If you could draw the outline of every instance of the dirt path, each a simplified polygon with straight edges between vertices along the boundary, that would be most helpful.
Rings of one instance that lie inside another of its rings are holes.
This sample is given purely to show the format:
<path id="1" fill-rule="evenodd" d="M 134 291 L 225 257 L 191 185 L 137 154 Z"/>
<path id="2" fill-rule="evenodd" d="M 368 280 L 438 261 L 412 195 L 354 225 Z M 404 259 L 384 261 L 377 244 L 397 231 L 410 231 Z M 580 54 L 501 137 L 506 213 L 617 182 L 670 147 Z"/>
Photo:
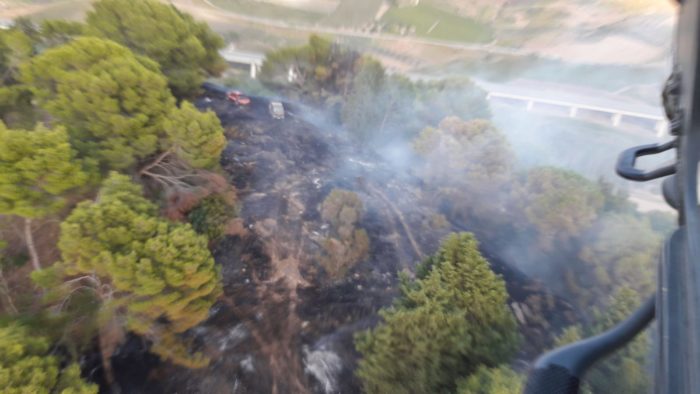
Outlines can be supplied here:
<path id="1" fill-rule="evenodd" d="M 425 256 L 420 247 L 416 241 L 403 215 L 399 209 L 390 201 L 384 193 L 377 188 L 371 185 L 368 185 L 368 190 L 372 193 L 376 195 L 387 205 L 397 218 L 404 230 L 415 253 L 421 261 Z"/>

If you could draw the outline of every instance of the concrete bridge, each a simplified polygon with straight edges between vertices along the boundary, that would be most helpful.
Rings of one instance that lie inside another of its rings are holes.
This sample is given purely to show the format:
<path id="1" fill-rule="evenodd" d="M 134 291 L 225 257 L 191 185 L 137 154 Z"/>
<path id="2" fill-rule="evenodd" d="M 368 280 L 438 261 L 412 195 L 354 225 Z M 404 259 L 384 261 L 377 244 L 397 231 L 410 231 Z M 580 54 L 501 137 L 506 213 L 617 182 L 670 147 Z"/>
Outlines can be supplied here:
<path id="1" fill-rule="evenodd" d="M 233 66 L 238 65 L 248 66 L 250 70 L 250 76 L 253 80 L 257 78 L 257 73 L 259 72 L 265 58 L 264 54 L 252 52 L 241 51 L 232 46 L 229 46 L 219 52 L 226 62 Z"/>
<path id="2" fill-rule="evenodd" d="M 660 105 L 655 107 L 624 96 L 616 95 L 603 91 L 568 85 L 562 85 L 530 80 L 517 80 L 504 84 L 500 84 L 477 81 L 477 84 L 487 91 L 487 99 L 492 102 L 521 108 L 530 111 L 556 116 L 575 118 L 609 125 L 624 130 L 640 133 L 653 133 L 658 137 L 662 137 L 668 134 L 668 126 L 666 118 Z"/>

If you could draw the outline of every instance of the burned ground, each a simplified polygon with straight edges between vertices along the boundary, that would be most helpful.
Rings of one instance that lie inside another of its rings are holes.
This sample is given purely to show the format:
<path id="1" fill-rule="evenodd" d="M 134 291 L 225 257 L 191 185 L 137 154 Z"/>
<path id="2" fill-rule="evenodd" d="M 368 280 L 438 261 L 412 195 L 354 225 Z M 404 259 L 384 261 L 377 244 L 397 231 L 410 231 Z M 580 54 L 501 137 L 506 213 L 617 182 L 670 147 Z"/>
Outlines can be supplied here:
<path id="1" fill-rule="evenodd" d="M 210 366 L 200 370 L 188 370 L 166 365 L 155 367 L 149 376 L 159 380 L 163 392 L 225 392 L 250 393 L 359 392 L 359 383 L 352 374 L 358 358 L 353 345 L 353 333 L 373 326 L 378 321 L 377 310 L 390 304 L 397 294 L 398 272 L 411 272 L 422 259 L 436 250 L 441 239 L 451 231 L 474 230 L 454 223 L 438 228 L 429 225 L 438 212 L 424 199 L 421 181 L 407 172 L 394 169 L 375 155 L 363 153 L 334 128 L 296 108 L 283 120 L 273 120 L 267 113 L 267 100 L 254 97 L 249 108 L 238 107 L 218 98 L 200 99 L 197 106 L 214 110 L 221 120 L 230 141 L 221 158 L 222 167 L 239 192 L 240 214 L 225 238 L 215 244 L 214 255 L 223 275 L 224 295 L 207 321 L 189 333 L 194 345 L 212 359 Z M 367 231 L 370 241 L 369 256 L 349 270 L 342 280 L 331 281 L 316 259 L 328 227 L 320 217 L 319 205 L 334 187 L 354 191 L 362 201 L 365 212 L 358 225 Z M 494 268 L 506 280 L 511 299 L 510 303 L 525 336 L 538 339 L 523 348 L 522 356 L 527 357 L 547 345 L 552 336 L 544 334 L 569 322 L 573 317 L 570 308 L 499 258 L 496 245 L 482 242 L 483 252 Z M 144 388 L 154 391 L 152 383 L 144 383 Z"/>

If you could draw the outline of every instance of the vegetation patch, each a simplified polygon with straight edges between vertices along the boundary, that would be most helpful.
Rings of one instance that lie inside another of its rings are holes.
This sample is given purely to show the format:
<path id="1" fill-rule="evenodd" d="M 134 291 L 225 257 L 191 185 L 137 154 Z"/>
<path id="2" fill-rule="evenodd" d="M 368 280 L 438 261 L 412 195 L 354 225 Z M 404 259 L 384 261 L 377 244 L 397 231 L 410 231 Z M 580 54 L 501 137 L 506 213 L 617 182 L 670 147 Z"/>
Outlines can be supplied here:
<path id="1" fill-rule="evenodd" d="M 309 10 L 301 10 L 259 1 L 239 0 L 210 0 L 211 3 L 220 8 L 234 12 L 262 18 L 277 19 L 288 22 L 315 22 L 324 16 L 325 14 L 313 12 Z"/>
<path id="2" fill-rule="evenodd" d="M 393 8 L 388 11 L 382 19 L 386 23 L 398 26 L 406 26 L 415 28 L 415 34 L 419 36 L 443 40 L 473 42 L 485 42 L 492 39 L 492 32 L 489 27 L 475 20 L 469 18 L 461 17 L 455 14 L 447 12 L 429 5 L 421 4 L 414 7 Z"/>

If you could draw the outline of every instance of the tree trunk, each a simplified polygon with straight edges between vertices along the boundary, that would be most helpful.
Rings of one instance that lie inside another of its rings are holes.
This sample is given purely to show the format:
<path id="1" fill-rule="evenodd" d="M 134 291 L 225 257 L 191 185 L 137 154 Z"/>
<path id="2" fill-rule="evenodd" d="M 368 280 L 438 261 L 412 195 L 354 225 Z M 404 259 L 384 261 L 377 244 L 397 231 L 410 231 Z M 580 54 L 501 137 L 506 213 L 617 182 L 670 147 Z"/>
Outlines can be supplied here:
<path id="1" fill-rule="evenodd" d="M 10 293 L 9 287 L 5 279 L 1 267 L 0 269 L 0 298 L 2 298 L 2 303 L 5 310 L 9 315 L 15 315 L 19 313 L 14 303 Z"/>
<path id="2" fill-rule="evenodd" d="M 104 375 L 106 381 L 110 387 L 112 392 L 120 392 L 120 387 L 116 384 L 111 359 L 118 346 L 124 339 L 125 333 L 117 321 L 116 316 L 113 315 L 108 318 L 108 320 L 100 325 L 99 330 L 98 337 Z M 110 313 L 114 313 L 112 310 Z"/>
<path id="3" fill-rule="evenodd" d="M 41 267 L 38 254 L 36 250 L 32 233 L 31 228 L 31 219 L 25 217 L 25 223 L 24 230 L 25 240 L 30 256 L 32 264 L 35 270 L 40 271 Z"/>

